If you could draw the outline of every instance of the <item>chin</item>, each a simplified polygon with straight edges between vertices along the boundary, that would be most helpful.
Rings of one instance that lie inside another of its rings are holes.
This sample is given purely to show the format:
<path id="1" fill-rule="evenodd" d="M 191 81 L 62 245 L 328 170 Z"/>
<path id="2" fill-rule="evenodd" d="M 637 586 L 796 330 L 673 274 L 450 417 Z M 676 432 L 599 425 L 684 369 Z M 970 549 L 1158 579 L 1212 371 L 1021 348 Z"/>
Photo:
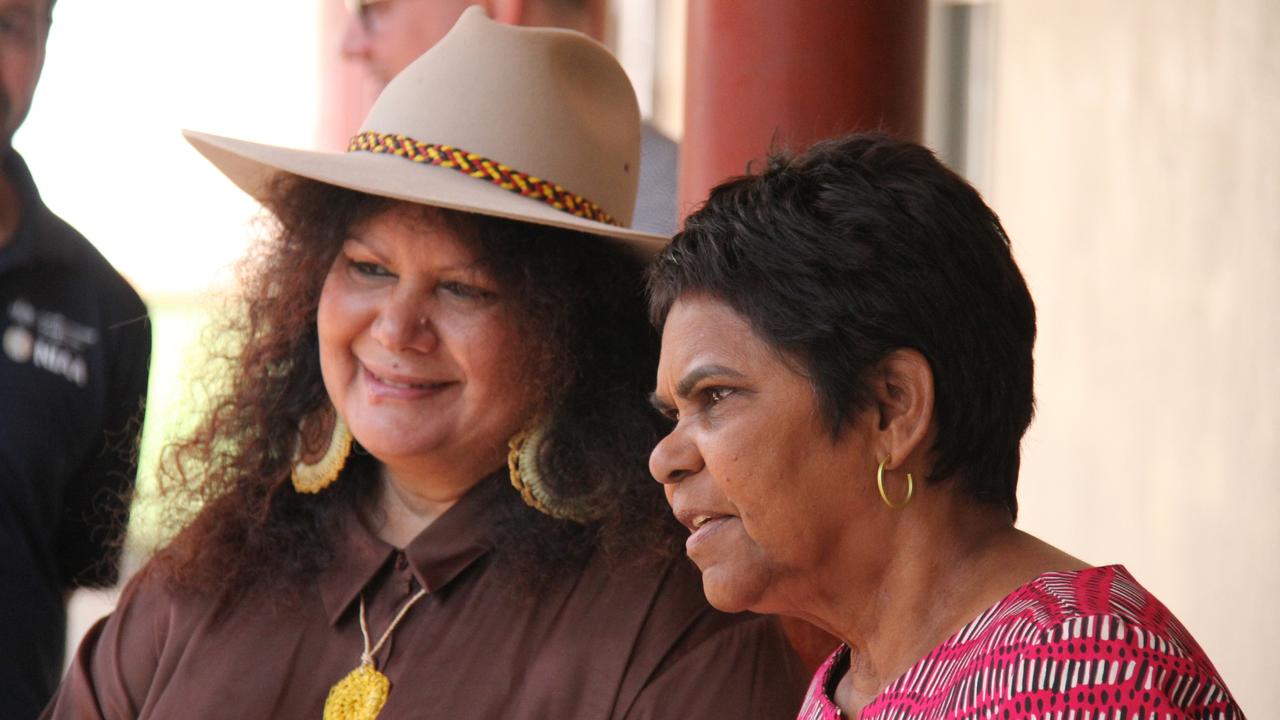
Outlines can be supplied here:
<path id="1" fill-rule="evenodd" d="M 372 432 L 365 428 L 356 428 L 351 429 L 354 438 L 363 450 L 380 462 L 385 464 L 391 461 L 426 456 L 439 444 L 434 445 L 426 442 L 415 442 L 403 434 L 389 436 L 384 432 Z"/>
<path id="2" fill-rule="evenodd" d="M 767 585 L 765 579 L 752 572 L 718 566 L 712 566 L 702 572 L 702 578 L 704 593 L 709 603 L 720 611 L 734 613 L 753 610 L 759 606 Z"/>

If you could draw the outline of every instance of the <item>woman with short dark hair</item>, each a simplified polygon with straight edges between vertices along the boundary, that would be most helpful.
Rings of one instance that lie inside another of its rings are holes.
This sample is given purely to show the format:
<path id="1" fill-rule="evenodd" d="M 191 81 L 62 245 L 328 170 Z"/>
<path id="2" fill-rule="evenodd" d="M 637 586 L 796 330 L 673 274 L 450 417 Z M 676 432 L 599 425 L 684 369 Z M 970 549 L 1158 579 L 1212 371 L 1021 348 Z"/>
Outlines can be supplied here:
<path id="1" fill-rule="evenodd" d="M 814 678 L 801 718 L 1242 717 L 1226 686 L 1185 628 L 1120 565 L 1093 567 L 1015 528 L 1020 441 L 1032 417 L 1034 307 L 1000 222 L 975 191 L 922 147 L 875 134 L 820 142 L 801 156 L 773 155 L 762 172 L 719 185 L 650 268 L 651 318 L 664 331 L 654 402 L 675 424 L 650 457 L 650 471 L 663 484 L 675 515 L 691 532 L 685 549 L 702 570 L 706 597 L 719 609 L 787 614 L 810 621 L 844 641 Z"/>

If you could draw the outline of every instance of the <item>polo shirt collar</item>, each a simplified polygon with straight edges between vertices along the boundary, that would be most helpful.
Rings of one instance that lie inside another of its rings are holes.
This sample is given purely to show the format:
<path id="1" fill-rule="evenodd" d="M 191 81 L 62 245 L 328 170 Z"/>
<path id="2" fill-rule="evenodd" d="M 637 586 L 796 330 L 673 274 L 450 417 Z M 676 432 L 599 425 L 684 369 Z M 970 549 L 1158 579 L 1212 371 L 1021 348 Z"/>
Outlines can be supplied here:
<path id="1" fill-rule="evenodd" d="M 497 493 L 503 490 L 504 468 L 482 480 L 408 544 L 403 551 L 417 582 L 430 593 L 439 591 L 489 551 L 493 545 L 493 532 L 496 522 L 495 508 Z M 326 614 L 331 624 L 335 624 L 396 552 L 396 548 L 378 537 L 364 525 L 353 508 L 341 521 L 334 562 L 319 578 L 319 589 Z"/>
<path id="2" fill-rule="evenodd" d="M 61 223 L 48 211 L 41 198 L 33 178 L 25 162 L 17 151 L 11 149 L 0 163 L 3 171 L 10 181 L 19 200 L 19 221 L 11 241 L 0 250 L 0 271 L 33 263 L 73 263 L 78 257 L 78 250 L 65 239 L 66 231 L 49 226 Z"/>

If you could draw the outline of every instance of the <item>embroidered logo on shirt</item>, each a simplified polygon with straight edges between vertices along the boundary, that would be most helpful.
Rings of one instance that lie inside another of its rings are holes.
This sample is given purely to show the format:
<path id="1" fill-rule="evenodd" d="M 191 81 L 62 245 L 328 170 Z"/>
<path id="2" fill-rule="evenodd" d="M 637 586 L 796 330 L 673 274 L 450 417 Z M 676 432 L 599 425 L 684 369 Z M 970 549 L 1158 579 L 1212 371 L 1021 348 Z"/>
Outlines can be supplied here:
<path id="1" fill-rule="evenodd" d="M 18 365 L 27 363 L 58 375 L 80 387 L 86 387 L 88 380 L 88 370 L 84 350 L 98 342 L 98 333 L 96 329 L 75 323 L 59 313 L 37 309 L 28 301 L 19 298 L 11 303 L 7 313 L 9 324 L 3 334 L 2 345 L 6 356 Z"/>
<path id="2" fill-rule="evenodd" d="M 18 326 L 11 326 L 5 332 L 3 338 L 3 347 L 6 354 L 13 362 L 21 364 L 28 362 L 31 358 L 33 353 L 34 337 L 26 328 Z"/>

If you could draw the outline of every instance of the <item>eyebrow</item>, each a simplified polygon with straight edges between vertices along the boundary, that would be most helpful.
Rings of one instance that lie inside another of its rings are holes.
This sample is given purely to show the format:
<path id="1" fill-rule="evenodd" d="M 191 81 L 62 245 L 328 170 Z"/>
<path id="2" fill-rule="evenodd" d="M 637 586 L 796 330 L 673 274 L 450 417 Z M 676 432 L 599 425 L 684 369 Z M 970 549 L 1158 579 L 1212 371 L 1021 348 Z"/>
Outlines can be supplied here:
<path id="1" fill-rule="evenodd" d="M 479 258 L 470 262 L 448 264 L 433 268 L 438 272 L 463 272 L 493 275 L 490 269 Z M 376 247 L 376 242 L 350 231 L 343 243 L 352 242 L 359 245 L 383 260 L 387 259 L 387 253 L 378 247 Z"/>
<path id="2" fill-rule="evenodd" d="M 743 378 L 743 374 L 727 366 L 716 364 L 699 365 L 685 375 L 677 384 L 676 393 L 678 397 L 687 398 L 694 387 L 700 382 L 708 377 L 719 376 L 733 378 Z M 656 391 L 650 393 L 650 403 L 660 412 L 670 409 L 670 405 L 659 397 Z"/>

